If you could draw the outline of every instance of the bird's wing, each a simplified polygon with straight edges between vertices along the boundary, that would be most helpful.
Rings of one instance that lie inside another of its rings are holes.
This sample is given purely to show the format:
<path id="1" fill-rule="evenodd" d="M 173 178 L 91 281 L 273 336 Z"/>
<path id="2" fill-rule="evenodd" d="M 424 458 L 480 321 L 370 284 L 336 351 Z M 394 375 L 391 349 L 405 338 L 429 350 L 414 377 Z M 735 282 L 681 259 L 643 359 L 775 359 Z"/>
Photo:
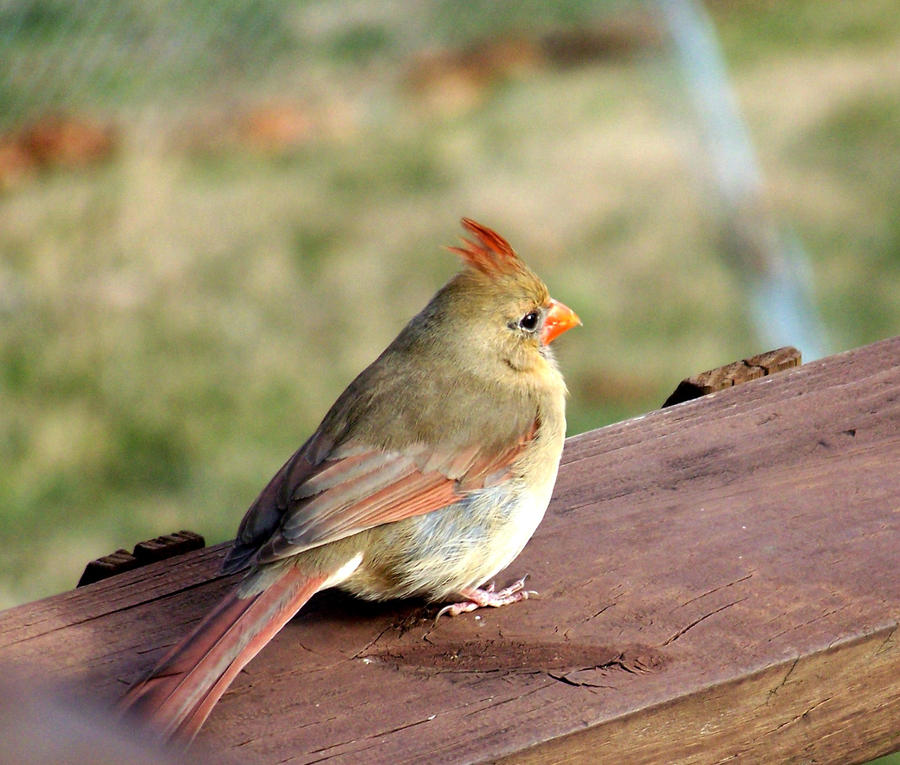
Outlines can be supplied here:
<path id="1" fill-rule="evenodd" d="M 289 459 L 260 494 L 243 519 L 235 543 L 224 565 L 225 572 L 237 571 L 252 560 L 265 563 L 343 538 L 375 526 L 430 512 L 459 500 L 466 492 L 499 483 L 508 476 L 511 464 L 534 436 L 538 426 L 536 422 L 507 449 L 486 450 L 475 446 L 463 449 L 436 449 L 418 445 L 399 451 L 381 451 L 350 442 L 342 445 L 316 464 L 307 455 L 319 452 L 318 433 Z"/>

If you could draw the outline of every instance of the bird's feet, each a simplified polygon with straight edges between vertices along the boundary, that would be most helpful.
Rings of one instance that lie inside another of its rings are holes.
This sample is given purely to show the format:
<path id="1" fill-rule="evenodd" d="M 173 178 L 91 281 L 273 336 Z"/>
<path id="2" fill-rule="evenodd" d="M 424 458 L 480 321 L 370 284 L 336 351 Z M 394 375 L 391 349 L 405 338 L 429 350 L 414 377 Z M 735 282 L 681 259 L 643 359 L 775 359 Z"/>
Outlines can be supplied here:
<path id="1" fill-rule="evenodd" d="M 496 592 L 493 581 L 487 588 L 469 588 L 460 590 L 459 594 L 468 600 L 445 606 L 439 611 L 435 619 L 436 622 L 443 615 L 457 616 L 484 607 L 500 607 L 521 601 L 538 594 L 536 591 L 526 590 L 525 585 L 526 575 L 509 586 Z"/>

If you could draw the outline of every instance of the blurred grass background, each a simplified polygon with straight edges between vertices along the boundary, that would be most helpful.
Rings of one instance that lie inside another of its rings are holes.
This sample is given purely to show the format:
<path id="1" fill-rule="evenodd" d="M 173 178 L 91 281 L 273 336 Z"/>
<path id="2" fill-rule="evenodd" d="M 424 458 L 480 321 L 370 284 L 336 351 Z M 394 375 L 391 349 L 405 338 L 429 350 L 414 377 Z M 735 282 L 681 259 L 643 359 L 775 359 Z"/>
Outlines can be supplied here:
<path id="1" fill-rule="evenodd" d="M 0 413 L 0 608 L 72 587 L 88 560 L 159 534 L 189 527 L 214 543 L 231 537 L 244 510 L 285 458 L 306 438 L 336 396 L 457 267 L 439 245 L 456 243 L 461 215 L 472 216 L 504 234 L 585 323 L 560 341 L 558 355 L 570 385 L 570 434 L 652 410 L 688 375 L 766 350 L 750 315 L 746 280 L 723 254 L 697 134 L 686 117 L 671 48 L 652 5 L 635 2 L 294 2 L 231 0 L 225 2 L 0 0 Z M 824 3 L 807 0 L 708 2 L 739 103 L 761 163 L 768 214 L 795 234 L 809 255 L 806 274 L 830 353 L 898 334 L 900 324 L 900 2 Z"/>

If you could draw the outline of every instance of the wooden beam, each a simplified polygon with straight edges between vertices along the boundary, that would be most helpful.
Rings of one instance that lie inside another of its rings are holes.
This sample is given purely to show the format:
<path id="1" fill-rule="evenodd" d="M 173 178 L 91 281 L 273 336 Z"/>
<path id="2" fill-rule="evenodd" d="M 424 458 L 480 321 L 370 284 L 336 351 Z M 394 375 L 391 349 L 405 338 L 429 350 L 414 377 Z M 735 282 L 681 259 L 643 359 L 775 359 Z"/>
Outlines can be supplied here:
<path id="1" fill-rule="evenodd" d="M 94 583 L 101 580 L 151 563 L 205 547 L 205 539 L 200 535 L 185 529 L 138 543 L 131 552 L 121 549 L 88 563 L 77 585 L 79 587 Z"/>
<path id="2" fill-rule="evenodd" d="M 900 338 L 894 338 L 569 439 L 549 515 L 505 579 L 527 573 L 541 597 L 510 607 L 433 622 L 434 610 L 415 603 L 366 604 L 333 592 L 320 595 L 248 666 L 216 708 L 197 742 L 215 755 L 230 755 L 244 762 L 445 762 L 472 761 L 546 762 L 773 761 L 858 762 L 900 748 Z M 235 579 L 216 575 L 224 547 L 196 551 L 0 614 L 0 660 L 59 681 L 58 693 L 73 703 L 111 703 L 214 603 Z"/>
<path id="3" fill-rule="evenodd" d="M 681 403 L 755 379 L 801 365 L 801 352 L 792 346 L 786 346 L 777 349 L 694 375 L 681 381 L 675 390 L 662 405 L 666 407 Z"/>

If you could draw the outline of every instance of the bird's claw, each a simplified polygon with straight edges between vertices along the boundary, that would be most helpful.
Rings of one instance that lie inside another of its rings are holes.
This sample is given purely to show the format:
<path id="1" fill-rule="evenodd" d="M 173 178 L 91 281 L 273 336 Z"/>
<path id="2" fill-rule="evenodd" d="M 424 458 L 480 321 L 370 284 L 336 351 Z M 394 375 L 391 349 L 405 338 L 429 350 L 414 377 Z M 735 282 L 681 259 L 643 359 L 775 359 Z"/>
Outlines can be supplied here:
<path id="1" fill-rule="evenodd" d="M 484 607 L 500 607 L 521 601 L 538 594 L 536 591 L 526 590 L 525 585 L 526 575 L 502 590 L 496 591 L 493 582 L 485 588 L 469 588 L 461 590 L 460 594 L 467 600 L 445 606 L 436 614 L 435 623 L 439 620 L 442 615 L 446 614 L 452 617 Z"/>

